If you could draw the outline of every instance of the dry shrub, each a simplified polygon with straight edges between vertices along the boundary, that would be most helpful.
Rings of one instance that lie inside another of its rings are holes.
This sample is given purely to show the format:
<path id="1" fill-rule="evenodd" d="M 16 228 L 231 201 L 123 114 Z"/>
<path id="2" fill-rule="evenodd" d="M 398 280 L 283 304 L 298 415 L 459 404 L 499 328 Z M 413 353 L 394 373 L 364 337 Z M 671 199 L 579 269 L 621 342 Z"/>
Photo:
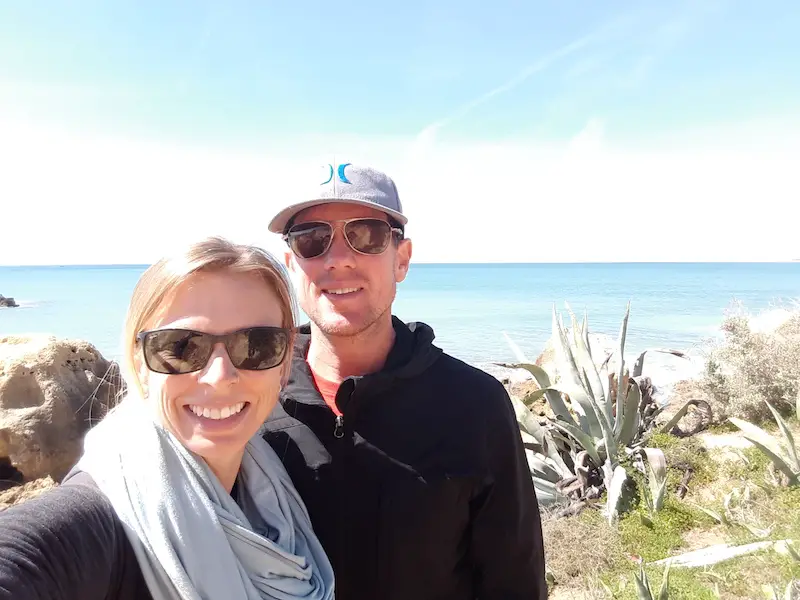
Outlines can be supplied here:
<path id="1" fill-rule="evenodd" d="M 757 423 L 773 420 L 763 400 L 769 401 L 776 409 L 785 414 L 791 413 L 800 388 L 800 312 L 795 312 L 773 331 L 762 331 L 754 330 L 748 317 L 742 314 L 734 314 L 726 318 L 721 327 L 724 334 L 724 341 L 711 351 L 701 385 L 711 398 L 715 420 L 722 421 L 730 415 Z"/>
<path id="2" fill-rule="evenodd" d="M 625 560 L 619 532 L 606 521 L 598 511 L 587 509 L 577 517 L 557 518 L 542 514 L 542 526 L 547 570 L 553 575 L 557 586 L 567 588 L 591 588 L 598 575 L 615 567 Z"/>

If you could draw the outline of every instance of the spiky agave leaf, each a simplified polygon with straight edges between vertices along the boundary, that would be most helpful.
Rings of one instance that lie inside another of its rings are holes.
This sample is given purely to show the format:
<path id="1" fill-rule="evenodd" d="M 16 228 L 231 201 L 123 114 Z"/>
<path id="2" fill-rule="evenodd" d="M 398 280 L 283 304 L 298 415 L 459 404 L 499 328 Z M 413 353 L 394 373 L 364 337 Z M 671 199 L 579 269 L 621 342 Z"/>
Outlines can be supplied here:
<path id="1" fill-rule="evenodd" d="M 530 363 L 517 363 L 515 364 L 501 364 L 500 366 L 511 368 L 522 368 L 529 372 L 533 377 L 540 389 L 533 392 L 526 397 L 531 403 L 543 395 L 546 398 L 555 416 L 569 422 L 576 424 L 563 399 L 559 391 L 552 387 L 551 381 L 547 372 L 540 366 Z"/>
<path id="2" fill-rule="evenodd" d="M 624 399 L 622 392 L 625 370 L 624 352 L 628 323 L 630 312 L 630 300 L 627 304 L 620 331 L 618 342 L 618 352 L 619 367 L 617 373 L 617 392 L 616 403 L 617 419 L 621 419 L 624 411 Z"/>
<path id="3" fill-rule="evenodd" d="M 784 594 L 784 600 L 792 600 L 796 598 L 794 594 L 795 582 L 794 578 L 788 582 Z"/>
<path id="4" fill-rule="evenodd" d="M 778 425 L 779 429 L 784 437 L 785 443 L 790 465 L 795 473 L 800 473 L 800 461 L 798 458 L 798 450 L 795 444 L 794 437 L 786 422 L 773 406 L 765 399 L 764 401 Z"/>
<path id="5" fill-rule="evenodd" d="M 504 330 L 502 333 L 506 342 L 514 355 L 516 359 L 519 363 L 526 363 L 530 362 L 526 357 L 524 353 L 521 349 L 510 337 Z"/>
<path id="6" fill-rule="evenodd" d="M 550 432 L 539 424 L 534 414 L 517 399 L 511 399 L 517 414 L 517 419 L 521 430 L 533 437 L 540 446 L 542 450 L 542 454 L 554 462 L 559 470 L 563 473 L 572 474 L 558 451 L 558 449 L 552 438 Z"/>
<path id="7" fill-rule="evenodd" d="M 588 317 L 588 311 L 584 310 L 583 322 L 582 327 L 582 336 L 585 344 L 589 352 L 590 356 L 592 356 L 591 351 L 591 346 L 589 338 Z"/>
<path id="8" fill-rule="evenodd" d="M 800 420 L 800 392 L 799 390 L 797 396 L 796 400 L 795 413 L 795 417 Z"/>
<path id="9" fill-rule="evenodd" d="M 601 438 L 604 434 L 600 424 L 597 406 L 593 399 L 574 357 L 559 317 L 553 307 L 553 336 L 556 355 L 561 367 L 560 371 L 562 380 L 557 386 L 560 391 L 568 395 L 579 418 L 580 427 L 594 438 Z"/>
<path id="10" fill-rule="evenodd" d="M 699 405 L 703 400 L 688 400 L 672 417 L 672 418 L 661 426 L 661 433 L 669 433 L 687 413 L 691 407 Z"/>
<path id="11" fill-rule="evenodd" d="M 662 450 L 655 448 L 642 448 L 641 451 L 645 456 L 647 460 L 647 477 L 650 494 L 650 501 L 651 509 L 655 512 L 659 511 L 663 506 L 666 491 L 667 477 L 667 468 L 665 455 Z"/>
<path id="12" fill-rule="evenodd" d="M 550 506 L 556 504 L 569 503 L 569 498 L 560 492 L 557 488 L 557 484 L 532 475 L 532 479 L 538 503 L 542 506 Z"/>
<path id="13" fill-rule="evenodd" d="M 638 377 L 642 375 L 645 355 L 649 352 L 654 352 L 668 354 L 681 358 L 688 359 L 688 356 L 683 352 L 678 350 L 670 349 L 653 348 L 651 349 L 647 349 L 641 352 L 634 364 L 632 375 L 634 377 Z"/>
<path id="14" fill-rule="evenodd" d="M 606 412 L 606 418 L 610 421 L 612 417 L 609 403 L 606 399 L 606 390 L 597 368 L 592 358 L 588 340 L 588 322 L 586 319 L 583 324 L 583 331 L 579 331 L 577 321 L 574 315 L 570 310 L 572 320 L 575 351 L 574 357 L 583 374 L 586 386 L 591 393 L 591 397 L 600 409 Z"/>
<path id="15" fill-rule="evenodd" d="M 525 452 L 530 472 L 534 476 L 549 481 L 553 483 L 557 483 L 562 479 L 573 474 L 565 468 L 562 470 L 559 466 L 546 456 L 537 453 L 526 448 Z"/>
<path id="16" fill-rule="evenodd" d="M 627 480 L 627 474 L 625 470 L 622 466 L 618 465 L 613 469 L 613 473 L 608 479 L 606 484 L 607 492 L 607 501 L 606 512 L 609 524 L 613 524 L 619 516 L 619 508 L 623 494 L 624 485 Z M 605 472 L 607 463 L 604 467 Z"/>
<path id="17" fill-rule="evenodd" d="M 654 600 L 652 594 L 650 585 L 644 566 L 644 561 L 641 559 L 639 573 L 634 573 L 637 590 L 637 596 L 639 600 Z"/>
<path id="18" fill-rule="evenodd" d="M 798 484 L 800 477 L 800 473 L 794 471 L 792 467 L 782 455 L 782 451 L 779 445 L 771 435 L 759 427 L 753 424 L 735 417 L 729 417 L 729 421 L 735 425 L 744 432 L 744 437 L 752 443 L 768 456 L 776 468 L 783 472 L 788 477 L 789 485 L 794 485 Z"/>
<path id="19" fill-rule="evenodd" d="M 719 513 L 710 509 L 694 503 L 690 503 L 690 505 L 699 510 L 703 512 L 714 520 L 720 524 L 730 525 L 730 522 L 727 517 L 726 513 Z"/>
<path id="20" fill-rule="evenodd" d="M 576 412 L 583 413 L 586 422 L 581 424 L 581 429 L 593 438 L 602 440 L 607 458 L 615 465 L 617 458 L 617 445 L 614 435 L 613 428 L 604 411 L 593 398 L 592 392 L 585 384 L 581 384 L 581 376 L 576 365 L 575 358 L 566 340 L 565 332 L 556 318 L 554 325 L 558 331 L 556 346 L 561 356 L 567 357 L 564 361 L 569 378 L 565 377 L 563 382 L 557 387 L 561 392 L 567 394 L 573 402 Z"/>
<path id="21" fill-rule="evenodd" d="M 594 463 L 598 466 L 602 465 L 603 461 L 597 447 L 596 440 L 587 433 L 573 424 L 562 422 L 557 420 L 552 424 L 557 428 L 571 436 L 577 443 L 580 449 L 585 450 Z"/>
<path id="22" fill-rule="evenodd" d="M 662 579 L 662 583 L 659 591 L 658 600 L 668 600 L 669 595 L 668 591 L 669 581 L 669 576 L 671 565 L 671 561 L 667 561 L 666 565 Z"/>
<path id="23" fill-rule="evenodd" d="M 619 425 L 619 431 L 615 430 L 615 434 L 621 445 L 628 446 L 632 443 L 638 432 L 639 420 L 639 408 L 641 401 L 641 393 L 638 385 L 633 384 L 629 386 L 622 409 L 623 414 L 616 417 L 616 421 Z M 618 389 L 617 396 L 621 396 L 621 389 Z"/>
<path id="24" fill-rule="evenodd" d="M 597 401 L 592 384 L 591 384 L 586 362 L 583 357 L 579 355 L 579 340 L 582 339 L 582 332 L 577 320 L 568 303 L 565 303 L 570 318 L 571 326 L 570 332 L 572 337 L 572 342 L 570 345 L 567 329 L 564 325 L 563 320 L 559 313 L 559 323 L 564 332 L 564 338 L 566 341 L 567 347 L 571 352 L 575 362 L 580 379 L 580 384 L 587 392 L 592 399 Z"/>

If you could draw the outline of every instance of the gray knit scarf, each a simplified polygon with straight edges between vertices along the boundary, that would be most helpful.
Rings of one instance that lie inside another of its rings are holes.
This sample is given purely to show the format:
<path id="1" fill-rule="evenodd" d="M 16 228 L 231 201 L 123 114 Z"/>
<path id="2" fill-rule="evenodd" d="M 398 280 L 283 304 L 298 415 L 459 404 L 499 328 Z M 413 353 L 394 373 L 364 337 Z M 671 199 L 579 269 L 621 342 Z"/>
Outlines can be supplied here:
<path id="1" fill-rule="evenodd" d="M 329 561 L 311 527 L 308 513 L 279 458 L 259 434 L 247 443 L 238 481 L 240 508 L 206 464 L 157 423 L 143 400 L 129 396 L 85 436 L 84 454 L 76 467 L 92 476 L 124 524 L 153 600 L 244 600 L 281 599 L 331 600 L 334 596 L 333 572 Z"/>

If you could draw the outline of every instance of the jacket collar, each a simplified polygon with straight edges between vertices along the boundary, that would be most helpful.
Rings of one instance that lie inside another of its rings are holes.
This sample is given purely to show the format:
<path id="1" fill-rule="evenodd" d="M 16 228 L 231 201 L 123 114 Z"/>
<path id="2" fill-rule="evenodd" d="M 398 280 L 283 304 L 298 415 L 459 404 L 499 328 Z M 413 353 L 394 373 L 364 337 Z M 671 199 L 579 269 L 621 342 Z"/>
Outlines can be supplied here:
<path id="1" fill-rule="evenodd" d="M 416 376 L 430 367 L 441 354 L 442 350 L 432 344 L 435 337 L 433 329 L 425 323 L 419 322 L 405 323 L 394 315 L 391 320 L 395 331 L 395 341 L 390 351 L 384 366 L 380 371 L 362 376 L 348 377 L 343 384 L 349 380 L 369 394 L 377 393 L 388 388 L 398 379 L 404 379 Z M 290 374 L 286 385 L 281 393 L 281 402 L 290 399 L 307 404 L 325 404 L 314 383 L 310 368 L 306 360 L 311 338 L 310 324 L 298 326 L 293 353 Z"/>

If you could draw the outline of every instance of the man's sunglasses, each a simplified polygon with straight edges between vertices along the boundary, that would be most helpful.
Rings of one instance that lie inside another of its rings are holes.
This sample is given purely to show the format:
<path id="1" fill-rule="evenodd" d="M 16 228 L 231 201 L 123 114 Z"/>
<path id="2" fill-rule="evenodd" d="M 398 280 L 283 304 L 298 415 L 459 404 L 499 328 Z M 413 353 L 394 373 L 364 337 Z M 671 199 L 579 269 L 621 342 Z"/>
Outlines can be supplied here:
<path id="1" fill-rule="evenodd" d="M 335 230 L 334 223 L 342 223 L 344 238 L 349 246 L 357 253 L 368 255 L 377 255 L 383 253 L 389 245 L 394 234 L 403 236 L 403 230 L 392 226 L 386 221 L 375 218 L 355 218 L 332 222 L 316 221 L 303 223 L 292 226 L 284 235 L 284 239 L 297 256 L 304 259 L 316 258 L 326 253 L 332 245 Z"/>
<path id="2" fill-rule="evenodd" d="M 217 335 L 185 329 L 161 329 L 142 332 L 137 335 L 137 341 L 141 346 L 146 366 L 152 371 L 165 374 L 184 374 L 199 371 L 206 366 L 213 352 L 215 344 L 223 342 L 231 362 L 239 370 L 264 370 L 273 368 L 281 364 L 287 352 L 289 339 L 289 330 L 282 328 L 262 326 L 248 328 L 221 335 Z"/>

